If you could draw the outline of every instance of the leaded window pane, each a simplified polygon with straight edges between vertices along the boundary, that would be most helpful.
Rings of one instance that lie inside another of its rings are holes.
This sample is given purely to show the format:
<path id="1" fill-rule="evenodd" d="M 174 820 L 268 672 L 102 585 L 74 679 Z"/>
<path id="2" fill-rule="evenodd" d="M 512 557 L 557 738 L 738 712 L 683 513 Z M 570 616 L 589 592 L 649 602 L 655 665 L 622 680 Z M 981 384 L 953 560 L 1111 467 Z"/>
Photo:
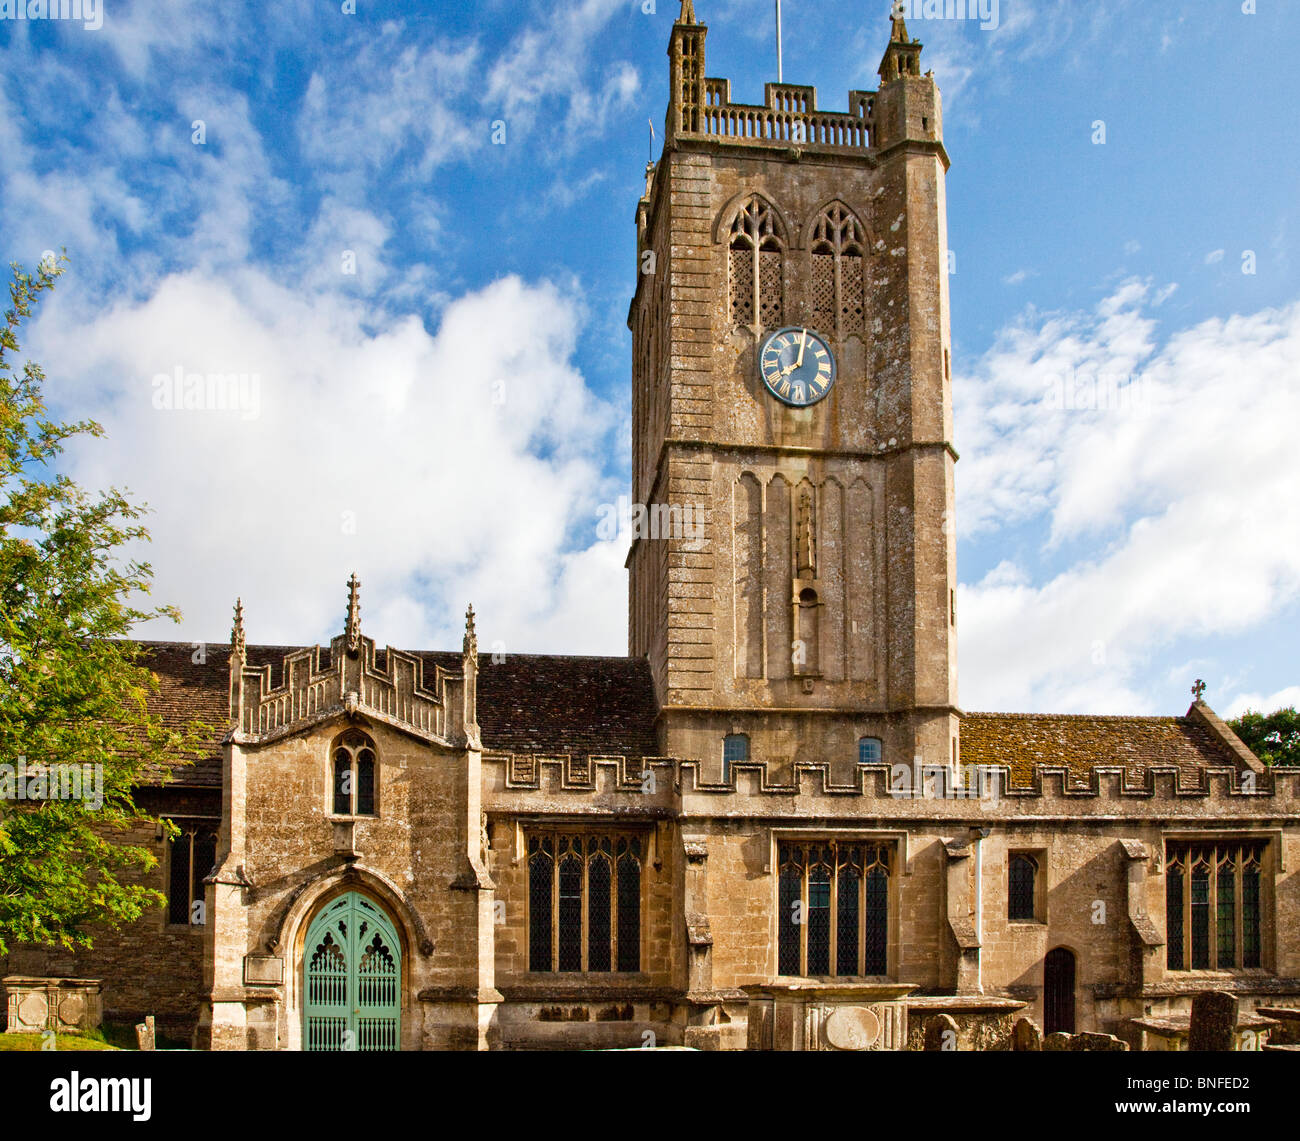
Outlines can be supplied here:
<path id="1" fill-rule="evenodd" d="M 374 815 L 374 793 L 375 761 L 374 754 L 368 749 L 363 749 L 357 754 L 356 771 L 356 815 Z"/>
<path id="2" fill-rule="evenodd" d="M 570 852 L 560 860 L 559 873 L 559 899 L 558 930 L 559 936 L 558 971 L 580 971 L 582 966 L 582 896 L 583 862 L 580 856 Z"/>
<path id="3" fill-rule="evenodd" d="M 1167 966 L 1173 970 L 1183 969 L 1185 964 L 1184 951 L 1184 909 L 1183 905 L 1184 893 L 1184 880 L 1182 867 L 1172 863 L 1167 869 L 1166 912 Z"/>
<path id="4" fill-rule="evenodd" d="M 169 874 L 168 922 L 174 924 L 185 924 L 189 923 L 190 887 L 190 864 L 192 836 L 187 833 L 176 838 L 171 844 Z"/>
<path id="5" fill-rule="evenodd" d="M 1217 967 L 1224 968 L 1236 966 L 1235 909 L 1235 861 L 1230 859 L 1224 861 L 1219 870 L 1217 880 L 1216 920 L 1217 936 Z"/>
<path id="6" fill-rule="evenodd" d="M 1209 925 L 1210 919 L 1209 896 L 1209 868 L 1204 862 L 1199 862 L 1192 868 L 1191 887 L 1191 921 L 1192 969 L 1207 969 L 1209 965 Z"/>
<path id="7" fill-rule="evenodd" d="M 545 845 L 534 836 L 530 845 L 532 853 L 529 862 L 530 918 L 530 971 L 550 971 L 552 966 L 552 897 L 553 863 L 549 853 L 549 844 Z"/>
<path id="8" fill-rule="evenodd" d="M 1248 863 L 1243 870 L 1242 879 L 1242 890 L 1243 966 L 1249 968 L 1258 968 L 1261 964 L 1260 911 L 1260 877 L 1258 864 Z"/>
<path id="9" fill-rule="evenodd" d="M 888 864 L 876 863 L 867 874 L 866 885 L 865 960 L 863 973 L 867 975 L 884 975 L 887 971 L 888 903 Z"/>
<path id="10" fill-rule="evenodd" d="M 830 975 L 830 928 L 831 868 L 826 861 L 828 853 L 819 849 L 814 856 L 816 862 L 810 867 L 808 879 L 807 936 L 807 974 L 817 976 Z"/>
<path id="11" fill-rule="evenodd" d="M 1035 916 L 1035 884 L 1036 862 L 1030 857 L 1023 854 L 1012 855 L 1009 871 L 1009 891 L 1008 918 L 1013 921 L 1033 920 Z"/>
<path id="12" fill-rule="evenodd" d="M 619 857 L 617 870 L 618 908 L 618 971 L 623 972 L 636 972 L 640 970 L 640 917 L 641 867 L 639 857 L 639 843 L 633 839 L 630 844 L 630 849 Z"/>
<path id="13" fill-rule="evenodd" d="M 588 876 L 588 971 L 609 971 L 611 967 L 611 873 L 609 856 L 602 852 L 598 852 L 590 858 Z"/>
<path id="14" fill-rule="evenodd" d="M 779 974 L 796 976 L 801 974 L 800 917 L 797 913 L 802 895 L 802 862 L 793 848 L 783 848 L 778 891 L 779 895 L 778 940 Z"/>
<path id="15" fill-rule="evenodd" d="M 855 850 L 851 850 L 850 858 L 840 860 L 837 870 L 836 896 L 837 900 L 836 963 L 836 975 L 841 976 L 855 976 L 859 974 L 859 952 L 861 873 L 851 860 L 857 855 Z"/>
<path id="16" fill-rule="evenodd" d="M 859 754 L 858 763 L 863 764 L 880 764 L 882 757 L 882 744 L 880 739 L 872 737 L 864 737 L 859 740 Z"/>
<path id="17" fill-rule="evenodd" d="M 336 815 L 351 815 L 351 786 L 352 782 L 351 769 L 351 754 L 345 748 L 338 748 L 334 754 L 334 799 L 333 810 Z"/>

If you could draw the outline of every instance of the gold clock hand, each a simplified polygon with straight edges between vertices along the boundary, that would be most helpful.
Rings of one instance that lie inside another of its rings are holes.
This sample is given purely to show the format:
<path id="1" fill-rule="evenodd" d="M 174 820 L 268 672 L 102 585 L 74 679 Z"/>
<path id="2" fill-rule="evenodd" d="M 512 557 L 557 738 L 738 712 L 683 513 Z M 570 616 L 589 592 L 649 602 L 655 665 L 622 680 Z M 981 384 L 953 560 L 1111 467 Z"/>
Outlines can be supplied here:
<path id="1" fill-rule="evenodd" d="M 801 369 L 807 342 L 807 332 L 806 328 L 802 330 L 802 337 L 799 355 L 795 367 Z"/>

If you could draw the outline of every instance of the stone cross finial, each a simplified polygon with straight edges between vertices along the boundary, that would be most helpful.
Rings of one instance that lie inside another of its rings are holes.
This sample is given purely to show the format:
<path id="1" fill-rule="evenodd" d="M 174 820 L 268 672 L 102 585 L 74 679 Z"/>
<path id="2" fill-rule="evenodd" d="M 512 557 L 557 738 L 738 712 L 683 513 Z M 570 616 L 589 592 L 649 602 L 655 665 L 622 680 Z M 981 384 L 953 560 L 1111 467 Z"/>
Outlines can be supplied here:
<path id="1" fill-rule="evenodd" d="M 242 603 L 242 599 L 237 598 L 234 614 L 234 623 L 232 628 L 231 641 L 232 652 L 240 656 L 244 656 L 246 649 L 246 639 Z"/>
<path id="2" fill-rule="evenodd" d="M 478 652 L 474 610 L 471 603 L 468 608 L 466 614 L 466 628 L 463 643 L 463 654 L 468 657 L 477 657 Z"/>
<path id="3" fill-rule="evenodd" d="M 1192 688 L 1192 693 L 1196 702 L 1201 702 L 1207 687 L 1203 680 L 1197 679 Z"/>
<path id="4" fill-rule="evenodd" d="M 347 651 L 351 654 L 355 654 L 359 649 L 361 633 L 359 611 L 359 591 L 360 583 L 354 571 L 349 580 L 349 595 L 346 627 Z"/>
<path id="5" fill-rule="evenodd" d="M 682 0 L 681 12 L 677 23 L 686 24 L 693 24 L 697 22 L 694 7 L 693 0 Z"/>

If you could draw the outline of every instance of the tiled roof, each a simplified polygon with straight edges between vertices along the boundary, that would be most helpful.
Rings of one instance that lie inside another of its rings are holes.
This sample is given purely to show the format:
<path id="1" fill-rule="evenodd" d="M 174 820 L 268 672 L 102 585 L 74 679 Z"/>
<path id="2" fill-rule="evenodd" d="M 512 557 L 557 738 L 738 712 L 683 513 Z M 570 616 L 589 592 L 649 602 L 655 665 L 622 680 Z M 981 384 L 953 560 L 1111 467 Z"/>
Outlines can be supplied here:
<path id="1" fill-rule="evenodd" d="M 961 759 L 964 766 L 985 764 L 1010 766 L 1013 784 L 1028 784 L 1035 765 L 1067 767 L 1072 780 L 1086 784 L 1091 769 L 1101 766 L 1123 766 L 1134 775 L 1151 766 L 1173 766 L 1193 772 L 1207 766 L 1238 767 L 1239 762 L 1232 750 L 1205 725 L 1186 717 L 1131 717 L 982 713 L 966 713 L 961 721 Z"/>
<path id="2" fill-rule="evenodd" d="M 490 654 L 481 654 L 478 687 L 478 711 L 484 749 L 509 752 L 549 754 L 648 756 L 656 753 L 654 726 L 656 710 L 648 664 L 638 659 L 510 654 L 494 665 Z M 229 648 L 207 646 L 204 661 L 196 664 L 191 643 L 144 642 L 148 664 L 159 678 L 159 693 L 153 705 L 166 724 L 181 726 L 196 718 L 215 726 L 201 760 L 176 772 L 177 784 L 220 786 L 219 742 L 228 724 Z M 302 647 L 248 646 L 249 666 L 272 666 L 272 686 L 282 684 L 282 659 Z M 431 682 L 434 665 L 459 673 L 461 662 L 459 653 L 417 653 Z"/>

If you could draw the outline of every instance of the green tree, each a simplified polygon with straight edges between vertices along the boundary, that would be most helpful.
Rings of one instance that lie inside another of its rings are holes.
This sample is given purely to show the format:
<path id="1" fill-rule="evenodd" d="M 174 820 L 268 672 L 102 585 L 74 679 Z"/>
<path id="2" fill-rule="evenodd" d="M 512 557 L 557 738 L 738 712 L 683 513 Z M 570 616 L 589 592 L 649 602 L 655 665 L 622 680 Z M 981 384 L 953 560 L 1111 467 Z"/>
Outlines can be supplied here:
<path id="1" fill-rule="evenodd" d="M 1239 718 L 1228 723 L 1242 741 L 1268 766 L 1300 765 L 1300 715 L 1292 705 L 1269 714 L 1248 711 Z"/>
<path id="2" fill-rule="evenodd" d="M 161 893 L 141 885 L 137 879 L 158 862 L 148 849 L 125 842 L 124 829 L 154 819 L 136 808 L 134 788 L 169 777 L 173 766 L 193 757 L 202 726 L 170 731 L 149 709 L 148 700 L 159 684 L 128 637 L 135 624 L 158 616 L 180 617 L 172 607 L 141 609 L 139 600 L 150 591 L 151 567 L 123 555 L 123 546 L 148 537 L 138 521 L 146 511 L 114 488 L 92 497 L 52 466 L 70 437 L 105 434 L 95 422 L 57 423 L 47 417 L 41 368 L 30 360 L 16 366 L 19 328 L 65 269 L 65 258 L 42 262 L 34 275 L 15 263 L 0 341 L 0 954 L 12 941 L 69 947 L 92 945 L 93 930 L 127 924 L 164 901 Z M 86 777 L 77 799 L 70 769 L 55 766 L 77 766 Z"/>

